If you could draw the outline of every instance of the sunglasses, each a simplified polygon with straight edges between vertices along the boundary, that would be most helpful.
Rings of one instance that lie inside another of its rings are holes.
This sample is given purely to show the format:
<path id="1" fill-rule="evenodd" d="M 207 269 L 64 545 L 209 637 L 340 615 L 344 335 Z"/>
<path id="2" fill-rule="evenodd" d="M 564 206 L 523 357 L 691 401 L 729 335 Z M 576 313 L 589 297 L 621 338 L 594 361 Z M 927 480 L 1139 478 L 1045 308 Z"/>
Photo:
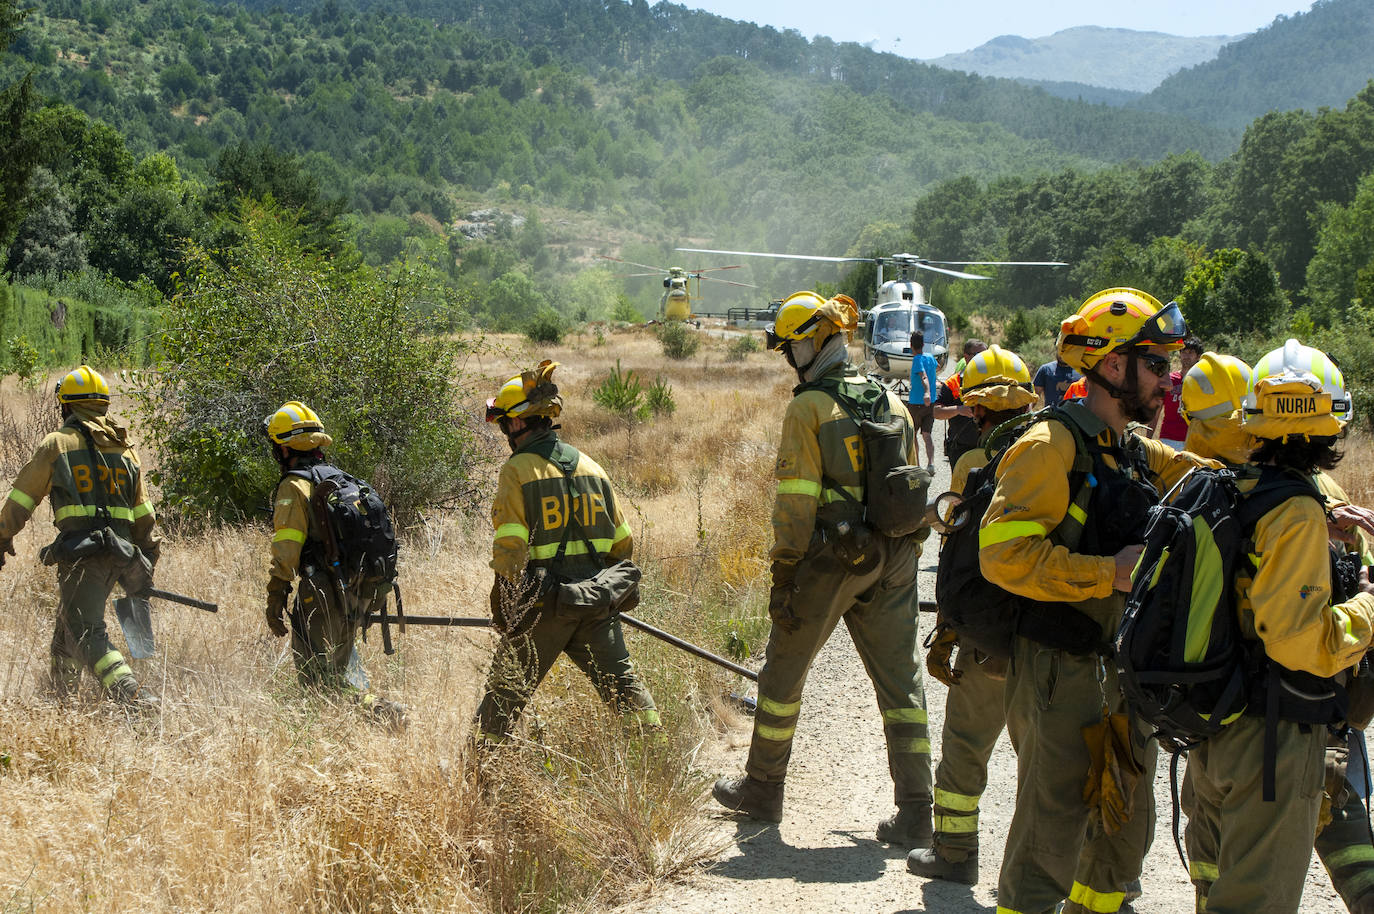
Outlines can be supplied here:
<path id="1" fill-rule="evenodd" d="M 1170 358 L 1151 353 L 1136 353 L 1137 357 L 1141 360 L 1146 368 L 1158 378 L 1163 378 L 1170 373 Z"/>

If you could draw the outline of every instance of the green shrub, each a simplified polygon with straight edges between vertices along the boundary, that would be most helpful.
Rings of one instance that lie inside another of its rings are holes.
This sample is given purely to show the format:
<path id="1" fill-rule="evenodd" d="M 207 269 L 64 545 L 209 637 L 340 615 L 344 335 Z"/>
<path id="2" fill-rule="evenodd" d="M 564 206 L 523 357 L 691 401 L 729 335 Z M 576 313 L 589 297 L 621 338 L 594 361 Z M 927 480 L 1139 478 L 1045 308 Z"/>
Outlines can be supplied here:
<path id="1" fill-rule="evenodd" d="M 593 392 L 592 397 L 595 402 L 610 412 L 628 419 L 642 419 L 647 417 L 651 408 L 643 402 L 644 390 L 642 383 L 632 370 L 623 371 L 618 359 L 615 367 Z"/>
<path id="2" fill-rule="evenodd" d="M 742 361 L 750 354 L 760 351 L 762 347 L 755 334 L 746 334 L 737 337 L 730 345 L 727 350 L 727 360 L 734 362 Z"/>
<path id="3" fill-rule="evenodd" d="M 1005 326 L 1003 334 L 1003 344 L 1005 348 L 1016 351 L 1022 348 L 1031 340 L 1033 333 L 1030 321 L 1025 312 L 1018 310 Z"/>
<path id="4" fill-rule="evenodd" d="M 645 404 L 654 415 L 670 415 L 677 409 L 671 385 L 662 378 L 656 378 L 645 391 Z"/>
<path id="5" fill-rule="evenodd" d="M 615 305 L 610 316 L 613 321 L 624 323 L 640 323 L 644 319 L 642 314 L 624 294 L 617 296 Z"/>
<path id="6" fill-rule="evenodd" d="M 262 209 L 247 210 L 239 227 L 242 243 L 229 251 L 211 251 L 194 244 L 189 246 L 186 283 L 166 305 L 165 329 L 160 336 L 155 371 L 144 374 L 135 396 L 158 452 L 156 477 L 171 512 L 198 522 L 241 518 L 258 512 L 280 472 L 261 434 L 261 420 L 287 400 L 302 400 L 319 413 L 335 442 L 328 452 L 332 462 L 374 483 L 403 525 L 422 508 L 459 497 L 477 453 L 469 423 L 457 409 L 457 357 L 463 344 L 433 332 L 414 315 L 423 298 L 430 306 L 437 292 L 407 270 L 386 276 L 364 266 L 348 270 L 304 244 L 304 233 L 293 217 Z"/>
<path id="7" fill-rule="evenodd" d="M 566 327 L 563 317 L 556 311 L 550 308 L 544 308 L 526 325 L 525 332 L 526 337 L 534 343 L 555 345 L 561 342 L 566 331 Z"/>
<path id="8" fill-rule="evenodd" d="M 667 358 L 675 360 L 685 360 L 695 355 L 699 348 L 700 342 L 699 336 L 682 322 L 669 322 L 659 326 L 657 333 L 664 354 Z"/>
<path id="9" fill-rule="evenodd" d="M 22 381 L 27 382 L 32 376 L 39 363 L 39 354 L 36 348 L 31 345 L 27 337 L 23 335 L 8 338 L 6 345 L 8 372 L 16 375 Z"/>

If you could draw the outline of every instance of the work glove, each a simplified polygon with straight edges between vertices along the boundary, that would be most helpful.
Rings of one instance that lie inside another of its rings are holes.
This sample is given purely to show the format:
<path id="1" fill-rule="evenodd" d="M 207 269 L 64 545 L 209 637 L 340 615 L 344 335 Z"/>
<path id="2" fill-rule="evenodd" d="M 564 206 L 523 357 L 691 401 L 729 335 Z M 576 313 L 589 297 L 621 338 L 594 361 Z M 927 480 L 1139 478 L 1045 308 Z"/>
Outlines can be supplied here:
<path id="1" fill-rule="evenodd" d="M 1134 792 L 1143 770 L 1137 761 L 1131 744 L 1129 716 L 1121 713 L 1110 713 L 1103 707 L 1103 719 L 1098 723 L 1081 729 L 1090 754 L 1091 768 L 1083 792 L 1083 799 L 1100 823 L 1104 834 L 1108 836 L 1116 834 L 1130 819 L 1133 813 Z"/>
<path id="2" fill-rule="evenodd" d="M 1319 836 L 1323 830 L 1333 819 L 1333 810 L 1343 808 L 1349 800 L 1349 788 L 1347 777 L 1350 750 L 1349 742 L 1338 745 L 1327 745 L 1325 752 L 1324 786 L 1315 835 Z"/>
<path id="3" fill-rule="evenodd" d="M 16 554 L 13 546 L 12 539 L 7 538 L 0 541 L 0 568 L 3 568 L 5 563 L 5 555 L 7 554 L 12 556 Z"/>
<path id="4" fill-rule="evenodd" d="M 768 613 L 773 624 L 788 634 L 795 634 L 800 628 L 800 620 L 793 611 L 792 602 L 795 591 L 794 581 L 796 572 L 796 563 L 773 562 L 771 567 L 772 583 L 769 596 Z"/>
<path id="5" fill-rule="evenodd" d="M 290 585 L 288 584 L 283 588 L 269 591 L 266 604 L 265 617 L 268 626 L 273 635 L 277 637 L 284 637 L 289 632 L 285 622 L 285 616 L 287 604 L 290 593 Z"/>
<path id="6" fill-rule="evenodd" d="M 952 627 L 940 622 L 925 642 L 928 649 L 926 657 L 926 668 L 931 676 L 950 687 L 957 686 L 962 673 L 953 668 L 952 661 L 953 652 L 958 643 L 958 636 Z"/>

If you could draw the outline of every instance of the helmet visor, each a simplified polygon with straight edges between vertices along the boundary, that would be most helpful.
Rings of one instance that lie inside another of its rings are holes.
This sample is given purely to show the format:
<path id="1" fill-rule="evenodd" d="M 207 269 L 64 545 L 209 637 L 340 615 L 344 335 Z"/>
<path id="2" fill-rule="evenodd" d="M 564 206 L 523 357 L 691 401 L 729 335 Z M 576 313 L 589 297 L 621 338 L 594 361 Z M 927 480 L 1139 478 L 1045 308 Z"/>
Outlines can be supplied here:
<path id="1" fill-rule="evenodd" d="M 495 405 L 495 398 L 491 398 L 486 401 L 486 406 L 485 421 L 490 423 L 495 421 L 507 414 L 507 409 Z"/>
<path id="2" fill-rule="evenodd" d="M 1180 343 L 1187 334 L 1187 325 L 1176 302 L 1170 302 L 1148 319 L 1137 334 L 1128 341 L 1127 346 L 1148 345 L 1171 345 Z"/>
<path id="3" fill-rule="evenodd" d="M 777 334 L 775 328 L 776 325 L 769 325 L 765 330 L 765 341 L 767 349 L 771 351 L 780 349 L 787 340 L 783 337 Z"/>

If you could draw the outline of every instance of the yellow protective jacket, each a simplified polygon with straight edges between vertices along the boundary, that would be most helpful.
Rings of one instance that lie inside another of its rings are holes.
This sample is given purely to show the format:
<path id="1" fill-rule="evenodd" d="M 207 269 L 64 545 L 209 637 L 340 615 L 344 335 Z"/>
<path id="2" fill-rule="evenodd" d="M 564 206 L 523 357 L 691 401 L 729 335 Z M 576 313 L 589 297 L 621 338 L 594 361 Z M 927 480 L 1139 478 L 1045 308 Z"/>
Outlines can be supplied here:
<path id="1" fill-rule="evenodd" d="M 274 497 L 273 528 L 268 588 L 269 593 L 284 590 L 298 575 L 302 550 L 309 539 L 319 539 L 310 507 L 314 484 L 309 480 L 295 475 L 286 475 L 279 483 Z"/>
<path id="2" fill-rule="evenodd" d="M 0 541 L 9 542 L 26 524 L 43 498 L 50 496 L 56 528 L 63 533 L 91 530 L 103 506 L 109 512 L 108 527 L 137 546 L 155 563 L 160 549 L 153 506 L 147 495 L 139 460 L 128 440 L 128 431 L 108 417 L 76 408 L 59 429 L 45 436 L 31 460 L 21 469 L 0 512 Z M 93 455 L 81 430 L 83 424 L 89 432 L 99 456 Z"/>
<path id="3" fill-rule="evenodd" d="M 824 476 L 857 500 L 863 501 L 863 451 L 858 425 L 830 394 L 815 389 L 802 391 L 790 402 L 785 413 L 775 468 L 777 487 L 772 520 L 775 541 L 769 556 L 775 563 L 796 564 L 808 550 L 819 506 L 846 499 L 836 488 L 823 485 Z M 904 403 L 896 395 L 886 393 L 892 416 L 902 417 L 905 427 L 903 434 L 908 463 L 917 464 L 914 430 Z M 825 378 L 841 378 L 852 384 L 872 383 L 850 366 L 839 366 Z"/>
<path id="4" fill-rule="evenodd" d="M 1115 557 L 1074 552 L 1051 541 L 1049 536 L 1067 516 L 1072 498 L 1069 476 L 1074 463 L 1076 446 L 1072 432 L 1056 419 L 1033 424 L 1006 452 L 996 472 L 997 486 L 980 527 L 980 567 L 987 580 L 1011 592 L 1039 601 L 1070 603 L 1112 596 L 1115 573 Z M 1141 438 L 1152 482 L 1160 492 L 1165 492 L 1194 467 L 1214 464 L 1153 439 Z M 1116 433 L 1079 403 L 1063 407 L 1078 416 L 1086 437 L 1095 430 L 1097 443 L 1109 448 L 1118 443 Z M 1112 467 L 1117 463 L 1109 453 L 1102 459 Z"/>
<path id="5" fill-rule="evenodd" d="M 491 567 L 503 578 L 517 583 L 527 566 L 542 566 L 566 573 L 573 569 L 595 573 L 596 568 L 630 558 L 634 549 L 631 530 L 620 509 L 605 471 L 591 458 L 559 440 L 551 430 L 527 440 L 501 467 L 492 508 L 494 534 Z M 576 462 L 570 478 L 565 475 L 556 461 L 560 459 Z M 566 533 L 564 561 L 556 565 L 555 560 Z M 588 540 L 601 561 L 588 560 Z"/>
<path id="6" fill-rule="evenodd" d="M 1326 516 L 1322 506 L 1312 498 L 1300 496 L 1289 499 L 1260 518 L 1253 533 L 1255 572 L 1252 580 L 1238 581 L 1239 601 L 1243 629 L 1247 636 L 1262 640 L 1266 656 L 1287 668 L 1327 678 L 1354 665 L 1369 646 L 1374 632 L 1374 595 L 1361 593 L 1344 603 L 1333 606 Z M 1241 479 L 1239 486 L 1243 492 L 1253 488 L 1258 479 Z"/>

